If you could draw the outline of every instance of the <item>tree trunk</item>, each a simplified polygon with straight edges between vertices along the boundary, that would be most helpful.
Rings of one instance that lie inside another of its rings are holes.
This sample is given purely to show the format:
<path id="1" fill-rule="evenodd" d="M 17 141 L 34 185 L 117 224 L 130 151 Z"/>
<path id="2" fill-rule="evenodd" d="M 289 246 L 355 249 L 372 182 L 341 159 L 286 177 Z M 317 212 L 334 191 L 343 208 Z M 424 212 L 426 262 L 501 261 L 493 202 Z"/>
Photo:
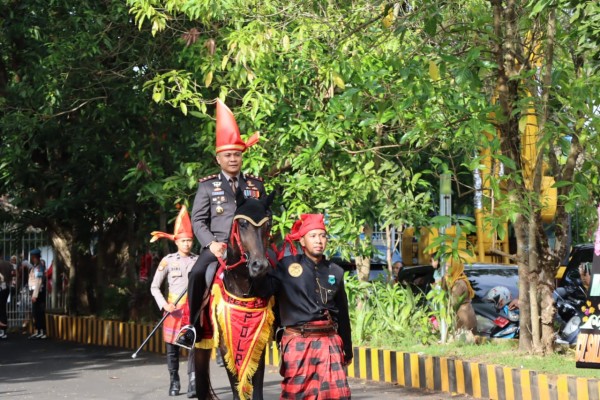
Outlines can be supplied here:
<path id="1" fill-rule="evenodd" d="M 69 277 L 66 305 L 67 313 L 71 315 L 75 314 L 77 312 L 76 279 L 76 270 L 74 262 L 73 251 L 72 245 L 74 241 L 74 235 L 69 230 L 56 226 L 52 226 L 49 230 L 49 235 L 54 252 L 55 260 L 55 267 L 61 265 Z M 58 291 L 58 285 L 53 287 Z M 62 287 L 62 281 L 60 286 Z"/>
<path id="2" fill-rule="evenodd" d="M 527 263 L 525 262 L 526 258 L 525 250 L 527 245 L 526 227 L 523 215 L 519 214 L 515 222 L 514 226 L 517 244 L 517 262 L 519 269 L 519 299 L 520 317 L 519 322 L 520 326 L 519 343 L 519 348 L 521 351 L 530 352 L 532 348 L 531 312 L 530 308 L 531 300 L 529 295 L 532 291 L 530 285 L 529 269 Z"/>
<path id="3" fill-rule="evenodd" d="M 529 294 L 530 300 L 531 319 L 532 349 L 535 354 L 542 354 L 543 352 L 541 341 L 541 315 L 538 300 L 538 294 L 541 289 L 539 282 L 541 276 L 538 261 L 538 250 L 537 245 L 538 241 L 536 220 L 532 214 L 528 222 L 528 247 L 529 251 L 528 258 L 530 286 L 530 290 Z"/>
<path id="4" fill-rule="evenodd" d="M 357 276 L 360 281 L 368 281 L 370 274 L 370 258 L 368 257 L 361 256 L 355 256 L 355 261 L 357 272 Z M 365 225 L 364 230 L 364 234 L 366 239 L 370 243 L 373 233 L 373 229 L 370 225 Z"/>

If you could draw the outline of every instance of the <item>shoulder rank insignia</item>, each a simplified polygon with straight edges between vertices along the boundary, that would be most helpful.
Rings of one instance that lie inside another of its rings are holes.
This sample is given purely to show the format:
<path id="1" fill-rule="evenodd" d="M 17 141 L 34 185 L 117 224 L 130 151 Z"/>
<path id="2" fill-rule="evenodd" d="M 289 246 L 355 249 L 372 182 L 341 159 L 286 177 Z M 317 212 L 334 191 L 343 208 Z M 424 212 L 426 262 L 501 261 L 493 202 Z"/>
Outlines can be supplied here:
<path id="1" fill-rule="evenodd" d="M 218 174 L 215 174 L 202 178 L 199 179 L 198 182 L 204 182 L 218 177 Z"/>
<path id="2" fill-rule="evenodd" d="M 249 174 L 245 174 L 245 177 L 248 178 L 256 180 L 263 182 L 263 178 L 261 177 L 256 176 Z"/>

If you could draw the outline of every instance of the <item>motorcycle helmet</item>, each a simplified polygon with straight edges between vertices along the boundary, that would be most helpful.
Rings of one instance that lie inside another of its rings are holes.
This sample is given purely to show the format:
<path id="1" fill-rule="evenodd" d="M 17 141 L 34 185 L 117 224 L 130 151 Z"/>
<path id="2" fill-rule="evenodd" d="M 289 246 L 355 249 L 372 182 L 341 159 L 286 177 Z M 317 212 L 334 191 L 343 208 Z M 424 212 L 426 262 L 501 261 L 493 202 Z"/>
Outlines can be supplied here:
<path id="1" fill-rule="evenodd" d="M 509 304 L 513 300 L 512 295 L 510 291 L 507 287 L 503 286 L 497 286 L 490 289 L 482 299 L 485 302 L 489 302 L 494 304 L 496 309 L 499 310 L 503 308 L 504 306 Z"/>

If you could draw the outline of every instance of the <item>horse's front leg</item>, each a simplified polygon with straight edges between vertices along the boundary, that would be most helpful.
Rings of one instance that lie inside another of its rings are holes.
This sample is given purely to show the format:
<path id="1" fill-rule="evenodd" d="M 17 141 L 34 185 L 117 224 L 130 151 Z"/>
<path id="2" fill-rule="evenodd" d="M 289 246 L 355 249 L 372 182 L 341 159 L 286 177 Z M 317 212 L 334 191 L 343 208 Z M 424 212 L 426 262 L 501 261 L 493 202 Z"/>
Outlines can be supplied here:
<path id="1" fill-rule="evenodd" d="M 263 400 L 263 388 L 265 372 L 265 351 L 264 349 L 261 356 L 261 360 L 258 365 L 255 373 L 252 378 L 253 391 L 253 395 L 252 400 Z"/>
<path id="2" fill-rule="evenodd" d="M 236 376 L 230 372 L 230 370 L 225 366 L 225 370 L 227 374 L 230 383 L 231 391 L 232 389 L 233 400 L 241 400 L 239 396 L 237 388 L 238 382 L 238 380 Z M 227 347 L 222 344 L 219 347 L 224 361 L 228 351 Z"/>
<path id="3" fill-rule="evenodd" d="M 195 362 L 194 362 L 196 381 L 196 394 L 198 399 L 203 400 L 213 399 L 212 388 L 210 380 L 210 372 L 209 368 L 210 364 L 211 350 L 207 349 L 195 349 L 194 352 Z"/>

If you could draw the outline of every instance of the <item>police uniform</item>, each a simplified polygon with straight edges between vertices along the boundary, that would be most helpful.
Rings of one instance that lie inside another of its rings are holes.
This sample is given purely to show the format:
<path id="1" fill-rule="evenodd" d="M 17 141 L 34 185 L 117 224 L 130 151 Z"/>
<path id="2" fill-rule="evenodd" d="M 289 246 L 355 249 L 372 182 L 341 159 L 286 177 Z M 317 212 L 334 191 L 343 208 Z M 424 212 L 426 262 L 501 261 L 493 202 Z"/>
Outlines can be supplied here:
<path id="1" fill-rule="evenodd" d="M 227 176 L 223 170 L 219 174 L 213 175 L 200 179 L 193 206 L 192 222 L 194 234 L 200 243 L 202 250 L 196 263 L 189 276 L 188 294 L 189 298 L 190 314 L 194 327 L 199 330 L 200 326 L 202 307 L 206 289 L 212 281 L 214 271 L 207 272 L 208 265 L 218 260 L 209 249 L 211 242 L 227 243 L 236 209 L 236 195 L 229 181 L 230 178 L 236 178 L 237 191 L 247 198 L 262 198 L 265 194 L 265 189 L 261 178 L 240 173 L 237 177 Z M 260 135 L 256 132 L 247 141 L 243 141 L 232 111 L 218 98 L 216 104 L 216 153 L 235 151 L 243 152 L 248 148 L 257 143 Z M 188 342 L 189 337 L 183 339 Z"/>
<path id="2" fill-rule="evenodd" d="M 181 239 L 188 239 L 193 240 L 193 234 L 190 220 L 186 206 L 182 205 L 175 222 L 173 234 L 157 231 L 151 232 L 152 238 L 150 242 L 163 238 L 175 241 L 178 246 L 179 251 L 165 256 L 159 264 L 152 281 L 151 292 L 158 306 L 162 311 L 167 304 L 174 304 L 176 309 L 168 314 L 163 322 L 163 338 L 166 343 L 167 364 L 170 377 L 169 396 L 177 396 L 181 388 L 180 378 L 178 373 L 179 367 L 179 347 L 174 344 L 181 327 L 189 324 L 189 309 L 187 303 L 187 298 L 185 294 L 175 305 L 175 301 L 187 290 L 189 272 L 198 258 L 196 254 L 183 255 L 180 251 L 187 252 L 187 248 L 181 248 L 186 244 L 176 242 Z M 188 356 L 188 371 L 189 381 L 187 398 L 194 397 L 196 392 L 195 383 L 194 352 L 192 348 Z M 162 295 L 161 287 L 166 277 L 168 285 L 168 300 Z"/>
<path id="3" fill-rule="evenodd" d="M 192 216 L 192 224 L 195 235 L 203 249 L 209 246 L 212 241 L 227 242 L 236 208 L 236 197 L 226 175 L 223 172 L 200 179 L 197 192 L 194 200 Z M 261 178 L 246 174 L 241 174 L 238 178 L 238 186 L 245 198 L 262 198 L 265 194 L 265 189 Z"/>
<path id="4" fill-rule="evenodd" d="M 177 252 L 168 255 L 161 260 L 153 279 L 151 286 L 151 292 L 159 308 L 163 310 L 168 303 L 174 303 L 180 294 L 187 289 L 189 272 L 198 258 L 194 253 L 186 257 L 181 255 Z M 163 339 L 168 343 L 174 343 L 176 338 L 176 334 L 182 326 L 189 323 L 189 316 L 187 304 L 187 296 L 183 296 L 175 307 L 179 308 L 165 319 L 163 326 Z M 162 294 L 161 287 L 166 277 L 168 285 L 168 301 Z"/>
<path id="5" fill-rule="evenodd" d="M 199 329 L 199 313 L 206 287 L 212 282 L 214 271 L 206 273 L 207 266 L 218 260 L 208 248 L 213 241 L 227 243 L 228 241 L 234 215 L 237 207 L 235 194 L 225 174 L 221 172 L 217 174 L 199 180 L 199 185 L 194 201 L 192 216 L 192 224 L 195 235 L 201 245 L 202 249 L 196 264 L 189 277 L 188 293 L 189 297 L 190 312 L 194 325 Z M 239 174 L 237 188 L 245 198 L 262 198 L 265 194 L 265 189 L 261 178 L 246 174 Z"/>

